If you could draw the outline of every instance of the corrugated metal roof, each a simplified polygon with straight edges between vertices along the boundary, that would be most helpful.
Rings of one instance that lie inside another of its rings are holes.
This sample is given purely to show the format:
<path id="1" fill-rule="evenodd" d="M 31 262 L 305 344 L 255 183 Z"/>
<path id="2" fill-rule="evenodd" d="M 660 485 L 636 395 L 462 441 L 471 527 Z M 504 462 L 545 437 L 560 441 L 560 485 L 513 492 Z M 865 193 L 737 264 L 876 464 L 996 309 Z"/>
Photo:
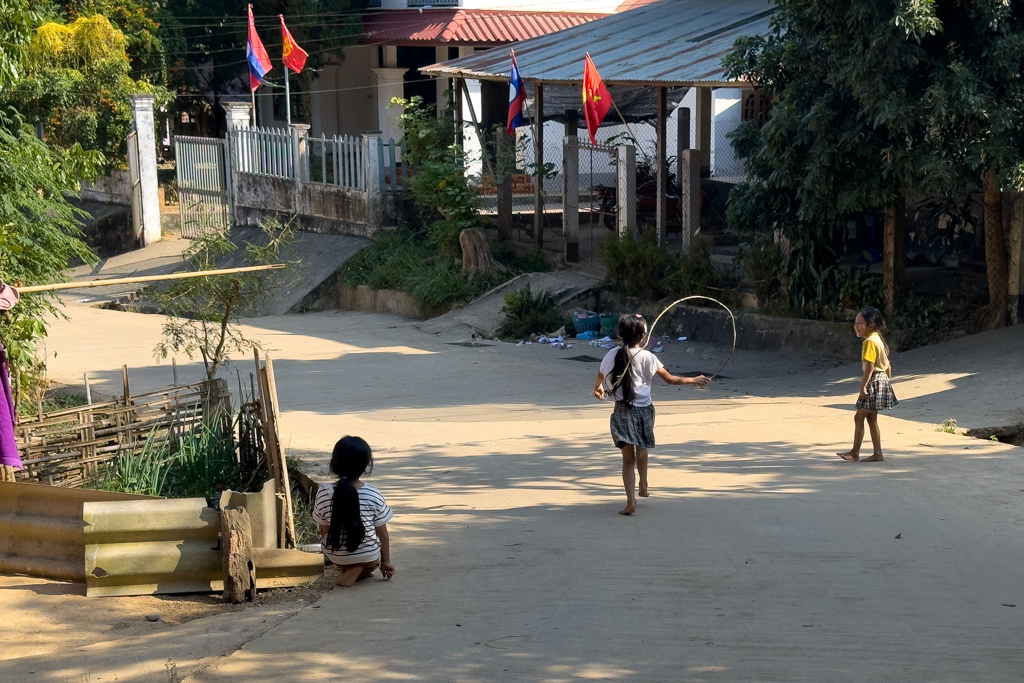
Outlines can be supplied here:
<path id="1" fill-rule="evenodd" d="M 744 35 L 766 34 L 775 5 L 771 0 L 662 0 L 623 13 L 603 17 L 587 24 L 516 44 L 515 49 L 520 71 L 524 78 L 547 83 L 573 84 L 582 82 L 584 53 L 590 53 L 604 81 L 609 84 L 682 86 L 705 85 L 729 85 L 721 61 L 733 49 L 736 39 Z M 509 80 L 510 62 L 507 49 L 496 49 L 420 69 L 420 73 L 488 80 Z"/>
<path id="2" fill-rule="evenodd" d="M 477 45 L 500 44 L 527 40 L 587 23 L 608 15 L 594 13 L 572 12 L 480 10 L 454 9 L 406 10 L 383 11 L 365 15 L 363 20 L 364 30 L 360 42 L 367 44 L 420 44 Z"/>

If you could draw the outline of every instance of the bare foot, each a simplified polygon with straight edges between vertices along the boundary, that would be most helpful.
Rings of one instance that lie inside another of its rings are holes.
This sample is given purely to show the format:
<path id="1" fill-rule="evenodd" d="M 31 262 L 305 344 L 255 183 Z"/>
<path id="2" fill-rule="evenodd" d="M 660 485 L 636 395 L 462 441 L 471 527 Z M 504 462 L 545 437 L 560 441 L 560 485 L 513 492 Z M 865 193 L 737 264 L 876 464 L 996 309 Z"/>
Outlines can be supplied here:
<path id="1" fill-rule="evenodd" d="M 639 489 L 638 495 L 645 498 L 649 497 L 649 494 L 647 486 L 641 486 Z"/>
<path id="2" fill-rule="evenodd" d="M 868 457 L 860 460 L 860 462 L 877 462 L 884 461 L 884 456 L 880 453 L 875 453 Z"/>
<path id="3" fill-rule="evenodd" d="M 341 571 L 335 581 L 336 585 L 343 587 L 352 587 L 360 576 L 362 572 L 361 567 L 357 567 L 354 569 L 349 569 Z"/>
<path id="4" fill-rule="evenodd" d="M 630 515 L 634 513 L 636 509 L 636 505 L 635 502 L 629 502 L 626 507 L 619 511 L 619 515 Z"/>
<path id="5" fill-rule="evenodd" d="M 851 451 L 847 452 L 837 452 L 838 457 L 842 458 L 843 460 L 850 461 L 859 461 L 859 455 Z"/>

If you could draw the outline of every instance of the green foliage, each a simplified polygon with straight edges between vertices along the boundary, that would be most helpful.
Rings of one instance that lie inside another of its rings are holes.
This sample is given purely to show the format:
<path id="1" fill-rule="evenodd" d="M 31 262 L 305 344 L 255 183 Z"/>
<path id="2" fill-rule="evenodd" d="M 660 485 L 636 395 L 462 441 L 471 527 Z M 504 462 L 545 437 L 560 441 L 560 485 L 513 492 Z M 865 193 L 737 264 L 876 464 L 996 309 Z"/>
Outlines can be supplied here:
<path id="1" fill-rule="evenodd" d="M 133 126 L 130 96 L 134 94 L 150 94 L 155 96 L 157 109 L 164 106 L 171 100 L 171 94 L 161 87 L 131 79 L 125 36 L 101 15 L 77 18 L 69 25 L 52 22 L 44 24 L 36 30 L 28 51 L 27 74 L 18 84 L 18 89 L 0 97 L 0 103 L 16 106 L 32 125 L 40 127 L 48 145 L 65 148 L 77 144 L 86 149 L 101 151 L 106 171 L 122 169 L 126 166 L 126 139 Z"/>
<path id="2" fill-rule="evenodd" d="M 638 241 L 630 232 L 622 237 L 610 235 L 600 244 L 600 257 L 607 270 L 608 279 L 625 294 L 650 300 L 657 300 L 667 295 L 666 278 L 674 258 L 657 244 L 657 237 L 654 231 L 647 231 Z"/>
<path id="3" fill-rule="evenodd" d="M 401 291 L 413 297 L 422 304 L 429 306 L 467 302 L 498 283 L 494 281 L 470 281 L 462 274 L 459 262 L 447 254 L 438 252 L 432 243 L 407 235 L 391 234 L 378 237 L 373 244 L 365 248 L 346 261 L 340 272 L 342 281 L 352 286 L 367 285 L 375 289 L 391 289 Z"/>
<path id="4" fill-rule="evenodd" d="M 0 93 L 4 92 L 13 84 L 23 77 L 23 69 L 28 56 L 28 47 L 31 41 L 32 31 L 39 21 L 39 15 L 28 0 L 0 0 L 0 29 L 4 38 L 0 43 Z"/>
<path id="5" fill-rule="evenodd" d="M 638 241 L 630 233 L 623 237 L 609 236 L 600 247 L 601 258 L 607 270 L 608 278 L 623 294 L 649 300 L 656 300 L 670 296 L 685 296 L 693 294 L 706 294 L 709 287 L 723 288 L 727 283 L 727 277 L 713 267 L 710 258 L 710 248 L 703 240 L 696 240 L 688 251 L 678 256 L 669 254 L 657 244 L 657 234 L 653 231 L 646 231 Z"/>
<path id="6" fill-rule="evenodd" d="M 79 214 L 65 199 L 65 194 L 78 192 L 78 176 L 93 176 L 99 161 L 98 154 L 85 152 L 77 145 L 65 150 L 50 148 L 35 137 L 31 129 L 18 115 L 8 111 L 0 111 L 0 198 L 0 280 L 20 285 L 36 285 L 63 281 L 68 263 L 74 258 L 91 263 L 95 257 L 82 240 L 77 221 Z M 59 298 L 52 293 L 28 293 L 13 310 L 0 312 L 0 336 L 15 374 L 15 386 L 33 402 L 44 378 L 44 368 L 37 356 L 37 346 L 46 334 L 45 320 L 50 316 L 59 314 L 56 304 Z"/>
<path id="7" fill-rule="evenodd" d="M 505 339 L 516 339 L 535 333 L 547 333 L 555 331 L 565 323 L 565 316 L 559 311 L 553 295 L 547 291 L 533 293 L 529 284 L 504 296 L 505 303 L 501 310 L 507 316 L 507 321 L 498 331 L 499 337 Z"/>
<path id="8" fill-rule="evenodd" d="M 944 420 L 936 430 L 946 433 L 955 434 L 957 427 L 957 422 L 955 418 L 949 418 Z"/>
<path id="9" fill-rule="evenodd" d="M 551 267 L 546 258 L 542 249 L 538 247 L 532 250 L 523 256 L 518 256 L 514 248 L 510 244 L 498 243 L 492 246 L 492 253 L 496 261 L 515 273 L 549 272 Z"/>
<path id="10" fill-rule="evenodd" d="M 282 271 L 260 271 L 229 274 L 173 281 L 167 288 L 151 288 L 146 292 L 162 312 L 169 316 L 162 329 L 163 338 L 153 351 L 157 358 L 165 358 L 173 352 L 184 352 L 190 359 L 197 354 L 203 359 L 208 379 L 214 379 L 220 366 L 225 363 L 232 352 L 244 352 L 261 347 L 258 341 L 247 338 L 240 329 L 240 318 L 254 314 L 275 290 L 288 284 L 290 267 Z M 266 220 L 260 227 L 263 233 L 262 241 L 249 241 L 241 248 L 225 234 L 215 230 L 207 231 L 192 242 L 182 255 L 194 271 L 213 270 L 229 258 L 245 266 L 281 263 L 293 236 L 291 224 L 283 225 L 274 220 Z"/>
<path id="11" fill-rule="evenodd" d="M 160 36 L 160 27 L 157 17 L 164 3 L 147 2 L 143 0 L 63 0 L 62 5 L 70 21 L 100 15 L 106 17 L 123 33 L 125 40 L 125 50 L 130 61 L 132 78 L 156 84 L 166 85 L 167 69 L 164 46 Z"/>
<path id="12" fill-rule="evenodd" d="M 86 405 L 87 399 L 85 395 L 79 394 L 49 394 L 42 399 L 42 411 L 46 413 L 64 410 L 70 408 Z M 17 406 L 19 416 L 27 417 L 37 415 L 38 413 L 38 404 L 24 401 Z"/>
<path id="13" fill-rule="evenodd" d="M 155 439 L 153 431 L 139 447 L 133 448 L 101 466 L 97 479 L 89 484 L 92 489 L 177 498 L 210 497 L 218 491 L 227 489 L 245 491 L 256 477 L 255 472 L 237 461 L 234 454 L 235 446 L 231 431 L 223 428 L 223 420 L 214 419 L 198 423 L 194 429 L 177 438 Z"/>
<path id="14" fill-rule="evenodd" d="M 478 194 L 469 182 L 467 158 L 463 149 L 454 142 L 454 127 L 451 119 L 439 120 L 418 96 L 409 99 L 393 98 L 389 106 L 402 106 L 404 111 L 397 122 L 404 132 L 402 142 L 404 159 L 414 167 L 414 175 L 410 182 L 413 199 L 427 228 L 429 239 L 441 250 L 453 255 L 459 253 L 459 237 L 463 229 L 475 227 L 478 217 L 477 206 Z"/>
<path id="15" fill-rule="evenodd" d="M 905 299 L 898 315 L 889 321 L 889 342 L 894 350 L 901 351 L 943 341 L 945 335 L 952 326 L 952 322 L 943 302 L 928 303 L 914 294 L 909 294 Z"/>

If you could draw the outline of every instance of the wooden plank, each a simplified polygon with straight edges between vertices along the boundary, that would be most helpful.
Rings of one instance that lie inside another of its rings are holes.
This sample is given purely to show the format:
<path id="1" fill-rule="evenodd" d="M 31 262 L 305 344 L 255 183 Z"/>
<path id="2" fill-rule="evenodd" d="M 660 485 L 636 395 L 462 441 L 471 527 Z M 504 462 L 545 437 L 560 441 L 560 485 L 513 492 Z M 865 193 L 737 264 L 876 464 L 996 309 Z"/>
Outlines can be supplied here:
<path id="1" fill-rule="evenodd" d="M 272 359 L 268 353 L 265 361 L 268 381 L 268 385 L 272 415 L 272 425 L 275 435 L 275 440 L 277 444 L 276 453 L 281 478 L 285 502 L 285 516 L 287 527 L 287 534 L 288 544 L 284 547 L 295 547 L 296 538 L 294 524 L 292 502 L 290 488 L 290 480 L 288 472 L 285 451 L 279 435 L 279 418 L 280 412 Z"/>

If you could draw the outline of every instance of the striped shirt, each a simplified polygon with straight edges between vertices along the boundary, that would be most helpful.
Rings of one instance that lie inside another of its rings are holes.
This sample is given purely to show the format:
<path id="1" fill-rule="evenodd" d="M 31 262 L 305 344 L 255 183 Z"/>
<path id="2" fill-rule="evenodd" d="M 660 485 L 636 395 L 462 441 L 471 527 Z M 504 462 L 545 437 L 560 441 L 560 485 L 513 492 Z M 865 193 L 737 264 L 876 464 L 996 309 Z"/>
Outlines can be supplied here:
<path id="1" fill-rule="evenodd" d="M 344 565 L 371 562 L 380 558 L 380 541 L 374 528 L 384 525 L 394 516 L 378 489 L 365 483 L 357 491 L 360 504 L 360 513 L 366 532 L 363 540 L 354 552 L 349 552 L 345 547 L 345 532 L 341 531 L 338 549 L 328 548 L 326 534 L 321 541 L 321 547 L 325 555 L 335 564 Z M 330 525 L 335 488 L 335 484 L 321 484 L 318 488 L 314 503 L 313 520 L 320 525 Z"/>

